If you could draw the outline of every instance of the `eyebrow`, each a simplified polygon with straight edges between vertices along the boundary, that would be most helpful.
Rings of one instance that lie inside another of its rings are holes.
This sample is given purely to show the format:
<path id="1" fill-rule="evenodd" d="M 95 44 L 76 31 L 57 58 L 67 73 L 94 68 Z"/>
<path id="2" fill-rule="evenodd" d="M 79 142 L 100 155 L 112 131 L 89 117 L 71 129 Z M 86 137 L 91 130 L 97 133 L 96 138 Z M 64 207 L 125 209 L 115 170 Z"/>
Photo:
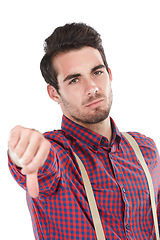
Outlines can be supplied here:
<path id="1" fill-rule="evenodd" d="M 99 69 L 104 68 L 106 67 L 102 64 L 101 64 L 97 66 L 96 66 L 90 70 L 92 71 L 90 72 L 93 72 Z"/>
<path id="2" fill-rule="evenodd" d="M 64 82 L 70 80 L 74 78 L 80 77 L 82 75 L 78 73 L 76 74 L 71 74 L 66 77 L 63 81 Z"/>
<path id="3" fill-rule="evenodd" d="M 74 78 L 76 78 L 82 76 L 82 74 L 78 73 L 74 74 L 71 74 L 67 75 L 67 77 L 62 81 L 65 82 Z M 106 68 L 105 67 L 103 64 L 99 64 L 101 65 L 96 66 L 91 69 L 91 73 L 92 73 L 97 70 L 102 68 Z"/>

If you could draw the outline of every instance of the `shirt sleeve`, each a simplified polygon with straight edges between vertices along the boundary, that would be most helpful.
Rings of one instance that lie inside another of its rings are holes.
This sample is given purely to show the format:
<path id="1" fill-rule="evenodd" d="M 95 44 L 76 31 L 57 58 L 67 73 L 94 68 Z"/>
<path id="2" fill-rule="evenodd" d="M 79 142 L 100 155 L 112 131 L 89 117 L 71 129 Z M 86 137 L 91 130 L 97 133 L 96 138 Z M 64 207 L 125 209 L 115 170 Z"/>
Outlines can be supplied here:
<path id="1" fill-rule="evenodd" d="M 146 159 L 148 160 L 147 164 L 148 164 L 152 177 L 155 193 L 156 202 L 157 208 L 157 212 L 159 228 L 160 230 L 160 157 L 159 152 L 155 143 L 153 139 L 149 138 L 148 137 L 148 141 L 150 146 L 150 151 L 149 151 Z"/>
<path id="2" fill-rule="evenodd" d="M 39 193 L 44 195 L 53 194 L 54 191 L 56 191 L 58 184 L 61 178 L 61 174 L 58 161 L 54 149 L 53 145 L 52 145 L 48 156 L 43 166 L 39 169 L 38 174 L 39 190 L 40 192 Z M 9 169 L 13 177 L 16 181 L 23 189 L 27 191 L 26 182 L 26 176 L 21 173 L 21 169 L 16 166 L 11 160 L 8 153 L 8 159 Z"/>
<path id="3" fill-rule="evenodd" d="M 159 152 L 154 141 L 153 140 L 153 144 L 155 148 L 157 163 L 157 176 L 158 188 L 157 192 L 158 192 L 157 194 L 158 196 L 156 200 L 157 202 L 157 212 L 158 218 L 159 230 L 160 232 L 160 157 Z"/>
<path id="4" fill-rule="evenodd" d="M 158 177 L 157 177 L 159 184 L 158 192 L 157 205 L 157 212 L 158 218 L 159 230 L 160 232 L 160 157 L 158 149 L 157 150 L 156 145 L 155 143 L 155 148 L 157 151 L 156 150 L 157 156 L 157 161 L 158 173 Z"/>

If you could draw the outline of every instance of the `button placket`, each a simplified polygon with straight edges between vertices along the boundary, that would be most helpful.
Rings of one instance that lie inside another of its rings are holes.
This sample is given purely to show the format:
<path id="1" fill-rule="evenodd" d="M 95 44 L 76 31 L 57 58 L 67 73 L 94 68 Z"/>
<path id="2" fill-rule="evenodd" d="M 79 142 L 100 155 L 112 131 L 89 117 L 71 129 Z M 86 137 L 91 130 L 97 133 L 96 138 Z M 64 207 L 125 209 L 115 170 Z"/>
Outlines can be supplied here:
<path id="1" fill-rule="evenodd" d="M 127 189 L 120 180 L 120 183 L 119 181 L 119 177 L 118 173 L 117 176 L 115 171 L 115 177 L 117 181 L 117 183 L 118 183 L 121 190 L 122 197 L 124 202 L 125 207 L 124 218 L 124 226 L 126 230 L 126 234 L 129 235 L 127 234 L 131 235 L 132 234 L 131 231 L 130 224 L 128 223 L 129 221 L 129 207 L 127 199 Z M 113 171 L 114 169 L 114 156 L 113 152 L 110 152 L 109 154 L 109 158 L 112 163 L 113 167 Z"/>
<path id="2" fill-rule="evenodd" d="M 130 230 L 130 225 L 128 224 L 126 224 L 126 229 L 129 230 Z"/>

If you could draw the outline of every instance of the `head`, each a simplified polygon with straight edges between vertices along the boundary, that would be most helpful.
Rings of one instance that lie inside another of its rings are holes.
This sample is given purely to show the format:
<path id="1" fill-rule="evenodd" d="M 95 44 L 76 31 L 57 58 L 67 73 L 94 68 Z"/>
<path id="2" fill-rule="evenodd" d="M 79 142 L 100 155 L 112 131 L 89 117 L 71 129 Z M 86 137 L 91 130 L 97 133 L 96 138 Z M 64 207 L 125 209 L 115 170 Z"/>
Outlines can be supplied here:
<path id="1" fill-rule="evenodd" d="M 77 50 L 87 46 L 97 49 L 100 53 L 107 71 L 108 71 L 108 66 L 105 55 L 104 50 L 102 45 L 102 41 L 100 35 L 96 30 L 89 26 L 83 23 L 70 23 L 72 24 L 67 24 L 61 27 L 56 28 L 52 34 L 45 40 L 44 51 L 45 49 L 45 54 L 41 61 L 40 66 L 40 70 L 41 68 L 42 75 L 47 83 L 53 86 L 57 91 L 59 94 L 59 85 L 57 79 L 57 72 L 52 63 L 55 56 L 59 54 L 60 53 L 67 52 L 71 50 Z"/>
<path id="2" fill-rule="evenodd" d="M 79 24 L 74 23 L 72 24 L 68 24 L 63 27 L 57 28 L 50 37 L 46 39 L 45 51 L 46 53 L 41 62 L 41 68 L 42 74 L 48 84 L 48 92 L 50 97 L 55 101 L 59 103 L 64 114 L 69 118 L 79 124 L 86 126 L 89 124 L 95 124 L 101 122 L 107 118 L 109 114 L 112 102 L 112 93 L 111 86 L 112 76 L 106 60 L 100 36 L 93 28 L 81 23 Z"/>

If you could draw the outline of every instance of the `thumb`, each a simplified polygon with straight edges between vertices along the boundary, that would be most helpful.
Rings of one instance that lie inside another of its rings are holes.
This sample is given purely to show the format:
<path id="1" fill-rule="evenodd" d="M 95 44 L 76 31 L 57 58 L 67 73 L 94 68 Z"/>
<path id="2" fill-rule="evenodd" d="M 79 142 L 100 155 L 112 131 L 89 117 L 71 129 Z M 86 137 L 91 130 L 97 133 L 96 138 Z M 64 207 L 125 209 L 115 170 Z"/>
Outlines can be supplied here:
<path id="1" fill-rule="evenodd" d="M 39 193 L 39 186 L 38 181 L 37 172 L 33 172 L 35 173 L 31 173 L 26 176 L 26 182 L 29 195 L 33 198 L 34 198 L 38 197 Z"/>

